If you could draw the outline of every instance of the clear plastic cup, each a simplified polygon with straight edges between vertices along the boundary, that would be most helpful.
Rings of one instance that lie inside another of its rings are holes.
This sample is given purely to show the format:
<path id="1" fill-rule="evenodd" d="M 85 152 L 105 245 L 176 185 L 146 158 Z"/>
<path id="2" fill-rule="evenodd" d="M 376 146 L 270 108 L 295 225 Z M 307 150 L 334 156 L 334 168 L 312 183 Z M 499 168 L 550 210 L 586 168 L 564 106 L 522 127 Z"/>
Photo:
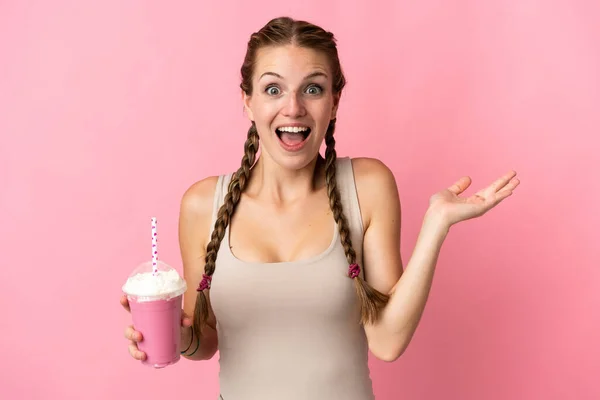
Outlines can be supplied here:
<path id="1" fill-rule="evenodd" d="M 141 263 L 131 274 L 122 288 L 128 299 L 132 317 L 134 329 L 142 333 L 142 341 L 138 342 L 138 348 L 146 354 L 146 359 L 141 363 L 156 368 L 162 368 L 175 363 L 180 360 L 180 338 L 182 299 L 187 286 L 185 281 L 174 268 L 161 261 L 157 263 L 158 273 L 153 277 L 152 261 Z"/>

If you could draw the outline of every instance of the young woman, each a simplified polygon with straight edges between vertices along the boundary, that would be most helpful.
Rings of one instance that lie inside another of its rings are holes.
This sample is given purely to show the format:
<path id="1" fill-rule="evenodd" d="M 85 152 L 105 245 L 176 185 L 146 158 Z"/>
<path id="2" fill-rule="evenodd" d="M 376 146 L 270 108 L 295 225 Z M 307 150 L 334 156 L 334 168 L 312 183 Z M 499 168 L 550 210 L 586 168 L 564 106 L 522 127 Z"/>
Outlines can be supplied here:
<path id="1" fill-rule="evenodd" d="M 482 215 L 510 195 L 519 183 L 513 170 L 470 198 L 458 196 L 471 184 L 467 176 L 431 197 L 415 249 L 404 274 L 400 251 L 400 203 L 394 175 L 380 160 L 365 158 L 336 158 L 334 134 L 338 105 L 345 83 L 333 34 L 307 22 L 278 17 L 251 36 L 241 72 L 243 101 L 250 123 L 241 166 L 235 173 L 207 178 L 192 185 L 182 197 L 180 216 L 180 244 L 185 278 L 189 288 L 184 297 L 184 316 L 182 322 L 182 355 L 191 360 L 208 360 L 219 350 L 221 395 L 224 400 L 278 399 L 330 399 L 361 400 L 374 399 L 367 361 L 368 351 L 381 360 L 394 361 L 405 351 L 419 323 L 429 292 L 440 248 L 452 224 Z M 130 326 L 125 332 L 131 355 L 138 360 L 146 357 L 135 345 L 143 337 Z M 318 152 L 324 140 L 326 145 L 325 158 Z M 201 376 L 193 385 L 203 385 Z M 125 296 L 120 302 L 128 309 Z"/>

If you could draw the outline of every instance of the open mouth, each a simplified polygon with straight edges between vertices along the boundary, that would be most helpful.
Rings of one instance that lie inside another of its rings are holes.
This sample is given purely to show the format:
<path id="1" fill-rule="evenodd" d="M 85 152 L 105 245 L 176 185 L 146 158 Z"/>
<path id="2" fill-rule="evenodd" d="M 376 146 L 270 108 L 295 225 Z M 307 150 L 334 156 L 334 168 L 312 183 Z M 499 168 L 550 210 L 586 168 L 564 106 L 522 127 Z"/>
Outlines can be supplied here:
<path id="1" fill-rule="evenodd" d="M 307 138 L 310 136 L 311 130 L 309 127 L 280 127 L 275 130 L 278 137 L 286 149 L 293 150 L 299 149 L 305 143 Z"/>

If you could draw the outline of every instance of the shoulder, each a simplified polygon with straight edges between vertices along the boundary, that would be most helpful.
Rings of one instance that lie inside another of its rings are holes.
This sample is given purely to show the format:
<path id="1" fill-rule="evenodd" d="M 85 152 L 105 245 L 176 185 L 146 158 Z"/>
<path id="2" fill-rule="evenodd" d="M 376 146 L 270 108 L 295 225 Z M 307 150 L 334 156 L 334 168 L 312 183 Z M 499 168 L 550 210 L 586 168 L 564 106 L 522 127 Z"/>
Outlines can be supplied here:
<path id="1" fill-rule="evenodd" d="M 219 177 L 217 176 L 210 176 L 194 183 L 189 187 L 187 188 L 182 197 L 181 202 L 181 212 L 191 215 L 200 215 L 208 213 L 212 214 L 212 209 L 216 187 Z"/>
<path id="2" fill-rule="evenodd" d="M 395 176 L 391 169 L 381 160 L 374 158 L 361 157 L 359 158 L 352 158 L 352 165 L 358 198 L 365 222 L 368 224 L 374 212 L 379 209 L 385 209 L 389 207 L 399 208 L 399 196 Z"/>
<path id="3" fill-rule="evenodd" d="M 351 158 L 357 190 L 360 194 L 378 196 L 382 194 L 388 194 L 397 195 L 397 187 L 395 177 L 390 168 L 380 160 L 373 158 Z"/>
<path id="4" fill-rule="evenodd" d="M 179 228 L 180 240 L 182 243 L 187 241 L 205 243 L 209 234 L 211 222 L 216 188 L 219 176 L 210 176 L 194 183 L 185 191 L 181 199 L 179 219 Z"/>
<path id="5" fill-rule="evenodd" d="M 356 181 L 367 182 L 371 184 L 380 185 L 385 185 L 395 181 L 395 178 L 390 168 L 380 160 L 375 158 L 360 157 L 351 159 Z"/>

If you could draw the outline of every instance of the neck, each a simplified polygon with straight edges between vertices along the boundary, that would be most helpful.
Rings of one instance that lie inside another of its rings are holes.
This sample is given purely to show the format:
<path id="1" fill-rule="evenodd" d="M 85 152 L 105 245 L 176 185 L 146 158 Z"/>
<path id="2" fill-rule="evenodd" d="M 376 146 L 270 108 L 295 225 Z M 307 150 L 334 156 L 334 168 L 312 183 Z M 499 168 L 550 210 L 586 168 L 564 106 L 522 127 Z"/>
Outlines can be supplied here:
<path id="1" fill-rule="evenodd" d="M 244 192 L 248 195 L 274 204 L 281 205 L 289 204 L 303 199 L 322 188 L 325 184 L 324 175 L 322 173 L 324 169 L 324 159 L 319 155 L 303 168 L 295 170 L 287 169 L 283 168 L 272 160 L 269 156 L 263 153 L 259 158 L 251 173 L 247 188 Z"/>

